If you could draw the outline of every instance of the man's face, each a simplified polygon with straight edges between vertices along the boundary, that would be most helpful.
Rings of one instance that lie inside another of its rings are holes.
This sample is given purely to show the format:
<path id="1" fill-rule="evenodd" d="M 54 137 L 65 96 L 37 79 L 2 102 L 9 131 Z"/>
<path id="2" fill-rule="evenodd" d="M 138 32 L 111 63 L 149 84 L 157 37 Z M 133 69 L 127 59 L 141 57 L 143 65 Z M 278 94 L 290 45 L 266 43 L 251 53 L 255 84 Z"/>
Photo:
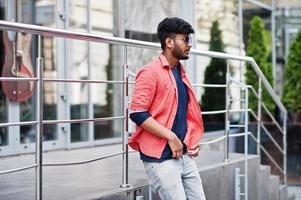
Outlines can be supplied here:
<path id="1" fill-rule="evenodd" d="M 192 41 L 190 35 L 182 34 L 175 34 L 177 35 L 173 38 L 174 44 L 174 46 L 172 50 L 172 55 L 176 58 L 180 60 L 185 60 L 189 58 L 189 55 L 190 49 L 192 45 Z"/>

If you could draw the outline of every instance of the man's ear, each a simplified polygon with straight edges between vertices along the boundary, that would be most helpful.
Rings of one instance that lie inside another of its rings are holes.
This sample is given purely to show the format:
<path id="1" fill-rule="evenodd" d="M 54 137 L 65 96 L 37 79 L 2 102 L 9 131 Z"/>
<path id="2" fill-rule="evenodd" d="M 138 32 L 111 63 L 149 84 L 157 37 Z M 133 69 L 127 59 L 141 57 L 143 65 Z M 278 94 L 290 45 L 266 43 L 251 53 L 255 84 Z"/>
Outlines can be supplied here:
<path id="1" fill-rule="evenodd" d="M 173 39 L 172 39 L 168 37 L 167 37 L 165 41 L 167 49 L 168 48 L 172 48 L 174 44 L 174 43 Z"/>

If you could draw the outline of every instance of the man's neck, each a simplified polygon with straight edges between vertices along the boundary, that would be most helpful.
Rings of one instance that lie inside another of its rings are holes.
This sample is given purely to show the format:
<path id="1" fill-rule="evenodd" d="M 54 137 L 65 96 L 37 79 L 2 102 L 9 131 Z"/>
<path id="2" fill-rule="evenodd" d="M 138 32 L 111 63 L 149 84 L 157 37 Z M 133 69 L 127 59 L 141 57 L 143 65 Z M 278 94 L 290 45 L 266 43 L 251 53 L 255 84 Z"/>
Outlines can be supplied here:
<path id="1" fill-rule="evenodd" d="M 175 58 L 171 53 L 163 51 L 162 55 L 163 54 L 170 65 L 171 68 L 173 68 L 177 67 L 179 63 L 179 59 Z"/>

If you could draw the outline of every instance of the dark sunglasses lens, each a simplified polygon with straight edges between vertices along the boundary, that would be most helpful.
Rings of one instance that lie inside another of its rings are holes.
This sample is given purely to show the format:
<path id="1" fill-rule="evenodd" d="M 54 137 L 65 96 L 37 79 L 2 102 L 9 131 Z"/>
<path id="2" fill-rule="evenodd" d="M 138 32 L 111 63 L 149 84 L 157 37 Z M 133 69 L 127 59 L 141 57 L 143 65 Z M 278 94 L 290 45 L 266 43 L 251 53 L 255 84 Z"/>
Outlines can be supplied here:
<path id="1" fill-rule="evenodd" d="M 190 43 L 191 45 L 191 37 L 189 36 L 188 35 L 185 39 L 185 43 L 189 45 Z"/>

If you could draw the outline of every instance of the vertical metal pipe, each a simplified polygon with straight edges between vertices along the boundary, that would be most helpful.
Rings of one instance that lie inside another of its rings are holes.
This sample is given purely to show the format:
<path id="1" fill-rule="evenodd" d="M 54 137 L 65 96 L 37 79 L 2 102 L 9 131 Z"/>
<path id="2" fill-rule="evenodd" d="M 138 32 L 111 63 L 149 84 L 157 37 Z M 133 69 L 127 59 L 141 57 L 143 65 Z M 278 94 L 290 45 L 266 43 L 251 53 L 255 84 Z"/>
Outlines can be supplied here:
<path id="1" fill-rule="evenodd" d="M 261 161 L 260 149 L 261 143 L 261 131 L 262 115 L 261 103 L 262 99 L 262 84 L 261 79 L 259 76 L 258 83 L 258 107 L 257 114 L 258 118 L 257 127 L 257 154 L 259 157 L 260 163 Z"/>
<path id="2" fill-rule="evenodd" d="M 239 23 L 239 53 L 240 57 L 242 55 L 243 47 L 243 11 L 242 0 L 238 0 L 238 7 Z M 242 62 L 240 60 L 240 80 L 242 83 L 243 77 Z"/>
<path id="3" fill-rule="evenodd" d="M 245 153 L 245 160 L 244 165 L 245 165 L 244 169 L 245 175 L 245 200 L 249 199 L 248 198 L 248 136 L 248 120 L 249 122 L 248 115 L 248 105 L 249 101 L 248 88 L 246 87 L 244 87 L 245 93 L 245 126 L 245 137 L 244 135 L 245 150 L 244 155 Z"/>
<path id="4" fill-rule="evenodd" d="M 36 200 L 38 200 L 42 199 L 42 165 L 43 135 L 43 59 L 41 56 L 42 47 L 41 40 L 41 35 L 38 35 L 38 56 L 36 59 L 36 71 L 38 79 L 36 90 L 36 101 L 37 119 L 38 123 L 36 127 L 36 151 L 35 162 L 37 165 L 35 172 L 36 184 L 36 191 L 35 196 L 36 194 Z"/>
<path id="5" fill-rule="evenodd" d="M 240 168 L 235 168 L 235 200 L 240 200 L 241 186 L 241 181 Z"/>
<path id="6" fill-rule="evenodd" d="M 229 134 L 230 130 L 229 123 L 230 120 L 229 119 L 230 101 L 230 96 L 229 91 L 230 81 L 229 64 L 229 60 L 227 60 L 227 65 L 226 80 L 226 84 L 225 101 L 226 112 L 225 115 L 225 135 L 224 152 L 224 162 L 230 161 L 229 160 Z"/>
<path id="7" fill-rule="evenodd" d="M 275 31 L 276 33 L 275 22 L 275 0 L 272 0 L 272 4 L 271 17 L 271 29 L 272 45 L 272 61 L 273 83 L 273 88 L 276 89 L 276 67 L 277 69 L 276 62 L 276 38 Z M 276 92 L 277 94 L 277 89 Z"/>
<path id="8" fill-rule="evenodd" d="M 93 110 L 93 97 L 92 84 L 88 84 L 88 114 L 89 118 L 93 118 L 94 117 Z M 87 55 L 88 75 L 88 79 L 90 80 L 92 79 L 91 74 L 91 44 L 88 40 L 87 43 Z M 87 32 L 90 33 L 91 33 L 91 11 L 92 13 L 91 6 L 91 0 L 86 0 L 87 4 Z M 89 142 L 90 146 L 93 146 L 94 136 L 94 122 L 90 122 L 89 121 L 88 126 Z"/>
<path id="9" fill-rule="evenodd" d="M 284 175 L 283 179 L 284 185 L 287 185 L 287 113 L 284 114 L 283 129 L 283 147 L 284 151 L 283 160 L 283 167 Z"/>
<path id="10" fill-rule="evenodd" d="M 129 75 L 128 71 L 127 58 L 127 46 L 124 46 L 124 56 L 123 75 L 123 79 L 125 82 L 123 89 L 124 97 L 123 101 L 124 113 L 123 131 L 122 138 L 123 148 L 122 146 L 123 153 L 122 160 L 123 164 L 122 173 L 122 183 L 121 187 L 129 187 L 128 178 L 128 158 L 129 154 L 128 147 L 128 103 L 128 89 L 129 85 L 128 80 Z"/>

